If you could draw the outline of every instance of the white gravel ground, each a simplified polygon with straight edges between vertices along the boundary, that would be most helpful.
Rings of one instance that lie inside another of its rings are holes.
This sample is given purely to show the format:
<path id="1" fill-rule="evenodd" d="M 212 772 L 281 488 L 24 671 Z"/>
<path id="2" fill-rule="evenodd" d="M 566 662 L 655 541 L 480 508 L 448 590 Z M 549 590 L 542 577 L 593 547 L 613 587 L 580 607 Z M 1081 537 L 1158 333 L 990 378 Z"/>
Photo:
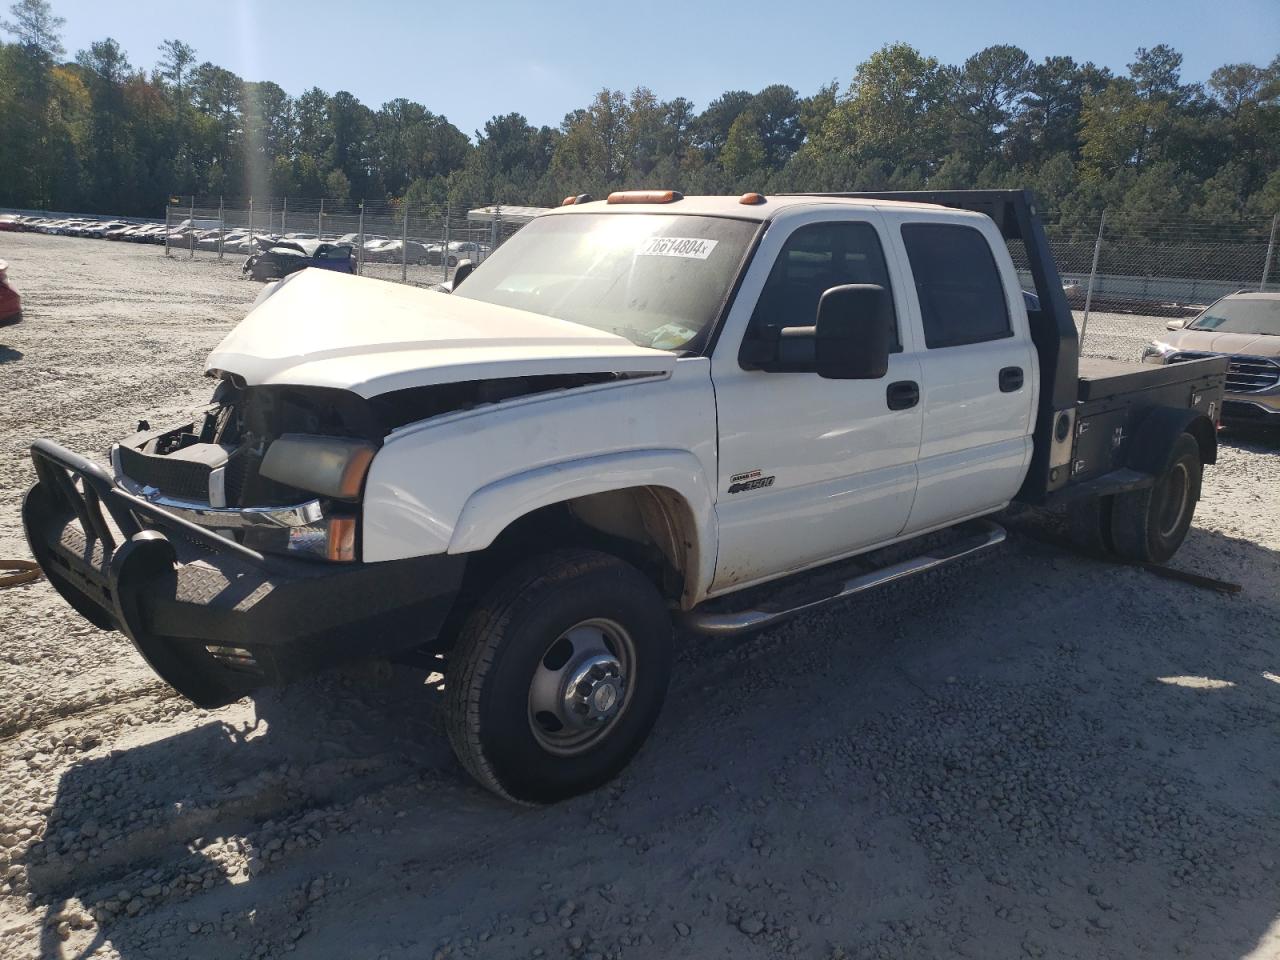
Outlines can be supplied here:
<path id="1" fill-rule="evenodd" d="M 99 632 L 72 613 L 43 581 L 0 594 L 0 957 L 240 958 L 617 957 L 1156 957 L 1280 957 L 1280 496 L 1280 442 L 1225 438 L 1220 464 L 1209 470 L 1195 526 L 1174 565 L 1244 585 L 1235 598 L 1065 553 L 1028 536 L 1036 525 L 1014 516 L 1009 544 L 983 560 L 788 624 L 743 643 L 686 641 L 663 719 L 643 752 L 615 786 L 547 810 L 513 809 L 471 785 L 450 755 L 438 721 L 439 689 L 411 673 L 330 676 L 213 711 L 196 710 L 158 683 L 118 634 Z M 0 332 L 0 557 L 27 557 L 18 511 L 32 472 L 23 450 L 42 435 L 97 455 L 143 417 L 159 423 L 206 398 L 202 358 L 257 293 L 232 263 L 168 261 L 155 248 L 0 233 L 0 251 L 26 301 L 26 322 Z"/>

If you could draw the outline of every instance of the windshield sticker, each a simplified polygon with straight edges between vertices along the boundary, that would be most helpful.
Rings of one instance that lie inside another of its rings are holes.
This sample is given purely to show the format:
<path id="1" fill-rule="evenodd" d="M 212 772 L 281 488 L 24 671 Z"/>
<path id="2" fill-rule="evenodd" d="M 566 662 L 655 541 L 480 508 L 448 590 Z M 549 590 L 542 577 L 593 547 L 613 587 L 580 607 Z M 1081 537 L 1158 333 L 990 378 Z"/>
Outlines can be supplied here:
<path id="1" fill-rule="evenodd" d="M 637 255 L 678 257 L 702 260 L 706 260 L 719 241 L 707 239 L 672 237 L 651 237 L 641 242 Z"/>

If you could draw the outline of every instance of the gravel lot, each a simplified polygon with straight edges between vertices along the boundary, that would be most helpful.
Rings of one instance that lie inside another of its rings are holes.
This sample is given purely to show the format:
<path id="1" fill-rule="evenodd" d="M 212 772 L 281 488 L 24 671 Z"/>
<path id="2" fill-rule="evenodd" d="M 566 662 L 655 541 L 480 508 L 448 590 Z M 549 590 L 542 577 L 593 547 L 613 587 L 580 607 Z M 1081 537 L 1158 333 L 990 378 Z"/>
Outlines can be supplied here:
<path id="1" fill-rule="evenodd" d="M 1209 471 L 1195 527 L 1174 565 L 1243 584 L 1235 598 L 1064 552 L 1030 536 L 1040 524 L 1014 516 L 1009 544 L 979 561 L 790 623 L 743 643 L 686 641 L 664 715 L 647 747 L 615 786 L 548 810 L 513 809 L 471 785 L 451 757 L 440 726 L 435 679 L 405 672 L 337 674 L 213 711 L 196 710 L 159 684 L 118 634 L 99 632 L 71 612 L 44 582 L 0 592 L 0 957 L 242 958 L 617 957 L 1280 957 L 1280 552 L 1280 443 L 1225 438 L 1220 464 Z M 167 260 L 154 248 L 34 235 L 0 235 L 0 250 L 25 301 L 26 322 L 0 332 L 0 557 L 26 557 L 18 510 L 32 473 L 23 449 L 41 435 L 97 455 L 143 417 L 159 423 L 206 399 L 201 360 L 257 293 L 232 262 Z M 1107 337 L 1139 344 L 1148 337 L 1116 320 Z"/>

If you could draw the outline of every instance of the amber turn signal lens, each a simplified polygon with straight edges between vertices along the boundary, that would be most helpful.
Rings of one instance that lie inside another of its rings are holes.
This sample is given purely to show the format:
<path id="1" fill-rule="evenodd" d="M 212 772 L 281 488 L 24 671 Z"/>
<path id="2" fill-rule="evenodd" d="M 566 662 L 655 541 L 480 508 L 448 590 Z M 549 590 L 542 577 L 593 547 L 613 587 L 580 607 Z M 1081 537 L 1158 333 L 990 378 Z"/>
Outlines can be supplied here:
<path id="1" fill-rule="evenodd" d="M 765 203 L 766 199 L 764 195 L 754 192 L 749 192 L 742 195 L 739 200 L 739 203 L 745 205 L 756 205 Z"/>
<path id="2" fill-rule="evenodd" d="M 350 562 L 355 560 L 355 543 L 356 521 L 355 517 L 331 517 L 328 522 L 327 558 L 331 561 Z"/>
<path id="3" fill-rule="evenodd" d="M 668 190 L 663 191 L 655 190 L 638 190 L 634 191 L 617 191 L 610 194 L 607 199 L 607 204 L 626 204 L 630 203 L 651 204 L 662 204 L 675 202 L 683 199 L 683 195 L 680 191 Z"/>
<path id="4" fill-rule="evenodd" d="M 572 195 L 564 198 L 561 205 L 563 206 L 574 205 L 576 202 L 576 196 Z"/>

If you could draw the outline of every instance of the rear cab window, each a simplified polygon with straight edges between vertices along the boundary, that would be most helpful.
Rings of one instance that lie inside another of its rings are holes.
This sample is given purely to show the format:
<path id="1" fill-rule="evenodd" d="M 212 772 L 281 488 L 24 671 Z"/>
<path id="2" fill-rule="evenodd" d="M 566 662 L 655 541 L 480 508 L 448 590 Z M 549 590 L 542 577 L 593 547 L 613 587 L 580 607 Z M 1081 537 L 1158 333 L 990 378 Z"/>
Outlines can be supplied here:
<path id="1" fill-rule="evenodd" d="M 946 348 L 986 342 L 1011 337 L 1013 332 L 1005 288 L 987 239 L 979 230 L 962 224 L 908 223 L 900 227 L 919 303 L 927 349 Z"/>

